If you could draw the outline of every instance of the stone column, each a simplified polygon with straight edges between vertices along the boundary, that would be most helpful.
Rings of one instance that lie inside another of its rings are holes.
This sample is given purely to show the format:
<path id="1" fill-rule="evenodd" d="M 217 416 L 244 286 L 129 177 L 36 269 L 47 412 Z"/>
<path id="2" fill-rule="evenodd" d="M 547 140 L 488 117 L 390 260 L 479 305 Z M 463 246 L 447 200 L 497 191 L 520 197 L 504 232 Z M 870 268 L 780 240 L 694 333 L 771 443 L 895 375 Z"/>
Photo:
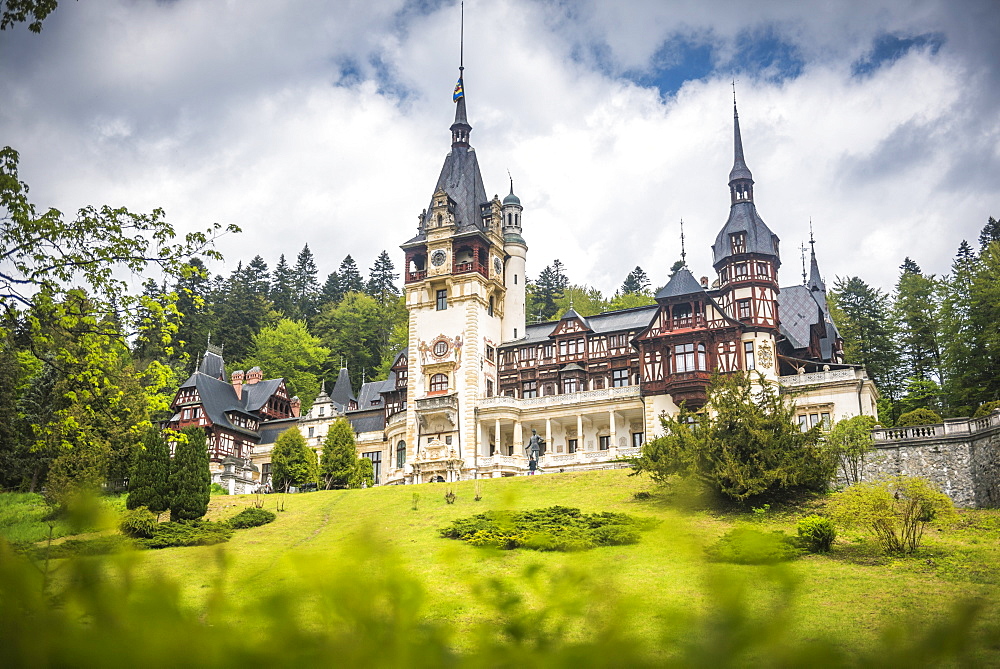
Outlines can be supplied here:
<path id="1" fill-rule="evenodd" d="M 577 441 L 577 453 L 582 452 L 586 450 L 586 440 L 584 439 L 582 414 L 577 414 L 577 433 L 576 437 Z"/>
<path id="2" fill-rule="evenodd" d="M 547 417 L 545 425 L 545 439 L 549 449 L 553 447 L 551 441 L 552 437 L 551 422 L 551 418 Z"/>
<path id="3" fill-rule="evenodd" d="M 501 438 L 501 422 L 498 417 L 495 421 L 495 430 L 494 434 L 495 452 L 496 455 L 502 455 Z"/>
<path id="4" fill-rule="evenodd" d="M 523 437 L 523 431 L 521 422 L 519 420 L 515 420 L 513 427 L 513 445 L 514 453 L 520 455 L 523 451 L 525 441 Z"/>
<path id="5" fill-rule="evenodd" d="M 616 419 L 616 414 L 614 410 L 609 410 L 610 431 L 609 444 L 609 451 L 612 449 L 616 449 L 618 445 L 617 442 Z"/>

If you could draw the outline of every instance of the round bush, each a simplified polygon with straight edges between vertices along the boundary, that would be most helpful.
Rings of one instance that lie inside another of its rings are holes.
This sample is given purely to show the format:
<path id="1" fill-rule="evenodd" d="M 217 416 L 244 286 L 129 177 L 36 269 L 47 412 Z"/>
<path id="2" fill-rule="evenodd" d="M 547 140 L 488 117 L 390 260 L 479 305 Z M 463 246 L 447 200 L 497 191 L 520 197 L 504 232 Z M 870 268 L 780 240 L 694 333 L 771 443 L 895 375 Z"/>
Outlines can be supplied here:
<path id="1" fill-rule="evenodd" d="M 836 530 L 833 521 L 827 518 L 816 515 L 811 515 L 800 520 L 797 525 L 797 530 L 800 543 L 807 551 L 817 553 L 829 552 L 836 537 Z"/>
<path id="2" fill-rule="evenodd" d="M 941 416 L 932 410 L 924 408 L 919 408 L 902 414 L 896 423 L 896 427 L 903 427 L 929 425 L 937 424 L 942 422 Z"/>
<path id="3" fill-rule="evenodd" d="M 263 509 L 252 507 L 243 510 L 228 520 L 229 526 L 235 529 L 243 529 L 260 526 L 271 522 L 275 520 L 277 516 L 273 512 Z"/>
<path id="4" fill-rule="evenodd" d="M 973 416 L 973 418 L 979 418 L 988 416 L 995 410 L 1000 409 L 1000 400 L 983 403 L 978 407 Z"/>
<path id="5" fill-rule="evenodd" d="M 126 536 L 133 538 L 147 539 L 152 537 L 157 528 L 157 517 L 146 506 L 142 506 L 129 510 L 124 513 L 119 524 L 120 531 Z"/>

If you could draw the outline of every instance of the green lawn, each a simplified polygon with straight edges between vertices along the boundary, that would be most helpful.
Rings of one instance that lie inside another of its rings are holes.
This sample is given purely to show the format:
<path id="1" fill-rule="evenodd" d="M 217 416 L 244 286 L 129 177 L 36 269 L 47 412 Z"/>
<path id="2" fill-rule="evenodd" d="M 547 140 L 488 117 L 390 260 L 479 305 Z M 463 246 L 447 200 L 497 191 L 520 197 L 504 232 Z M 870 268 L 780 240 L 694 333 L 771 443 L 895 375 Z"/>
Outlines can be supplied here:
<path id="1" fill-rule="evenodd" d="M 506 614 L 530 620 L 532 610 L 551 608 L 549 621 L 566 620 L 566 638 L 583 640 L 610 625 L 620 625 L 626 634 L 669 654 L 674 633 L 713 633 L 716 618 L 744 616 L 742 633 L 780 635 L 786 643 L 828 638 L 852 657 L 871 651 L 890 627 L 907 639 L 947 620 L 955 603 L 975 599 L 985 602 L 977 626 L 1000 627 L 1000 511 L 963 511 L 956 526 L 931 531 L 919 556 L 903 558 L 882 557 L 870 542 L 842 529 L 831 555 L 808 555 L 776 567 L 711 564 L 704 560 L 704 548 L 737 523 L 794 534 L 795 521 L 812 509 L 740 514 L 686 507 L 642 477 L 629 477 L 625 469 L 479 481 L 482 501 L 475 501 L 477 481 L 262 497 L 267 508 L 285 505 L 274 524 L 237 532 L 223 550 L 228 558 L 223 587 L 232 599 L 247 603 L 239 622 L 246 634 L 266 634 L 274 621 L 249 612 L 266 609 L 270 598 L 294 591 L 296 605 L 307 611 L 327 595 L 319 584 L 330 578 L 356 579 L 360 592 L 340 591 L 340 598 L 378 599 L 373 589 L 402 587 L 395 579 L 421 583 L 423 618 L 444 623 L 457 647 L 469 648 Z M 586 512 L 614 511 L 661 520 L 637 545 L 599 548 L 577 553 L 490 550 L 439 537 L 438 530 L 454 519 L 493 509 L 530 509 L 553 505 L 575 506 Z M 138 582 L 177 581 L 185 604 L 202 610 L 220 575 L 219 546 L 145 551 L 133 574 Z M 212 498 L 209 518 L 224 519 L 254 502 L 252 496 Z M 978 649 L 979 661 L 1000 662 L 1000 647 Z M 455 505 L 447 505 L 443 496 L 450 486 L 458 496 Z M 651 499 L 636 500 L 639 491 L 653 492 Z M 302 624 L 322 626 L 325 621 L 308 619 Z"/>

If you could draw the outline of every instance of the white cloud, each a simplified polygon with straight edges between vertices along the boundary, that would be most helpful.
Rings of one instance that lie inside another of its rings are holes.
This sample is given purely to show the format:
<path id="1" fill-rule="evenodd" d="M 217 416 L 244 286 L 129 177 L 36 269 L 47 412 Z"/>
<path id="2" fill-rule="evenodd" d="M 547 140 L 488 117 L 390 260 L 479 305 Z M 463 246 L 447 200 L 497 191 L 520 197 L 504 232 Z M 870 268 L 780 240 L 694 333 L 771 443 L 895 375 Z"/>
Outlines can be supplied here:
<path id="1" fill-rule="evenodd" d="M 731 92 L 727 73 L 688 83 L 669 99 L 620 77 L 619 72 L 643 70 L 667 37 L 684 32 L 713 42 L 724 59 L 735 35 L 762 25 L 774 26 L 806 58 L 802 74 L 779 84 L 740 75 L 741 126 L 760 213 L 783 241 L 783 284 L 795 283 L 800 275 L 798 248 L 813 218 L 821 267 L 828 277 L 855 275 L 889 289 L 905 255 L 930 272 L 945 273 L 961 238 L 973 241 L 989 215 L 997 215 L 1000 132 L 991 91 L 992 15 L 973 2 L 963 11 L 943 2 L 840 8 L 828 3 L 758 3 L 753 24 L 721 3 L 604 3 L 557 5 L 508 0 L 466 6 L 466 77 L 472 135 L 489 193 L 505 194 L 509 168 L 523 203 L 531 276 L 558 256 L 568 266 L 571 278 L 613 292 L 637 263 L 659 284 L 680 252 L 678 220 L 684 218 L 689 263 L 696 275 L 712 275 L 710 246 L 728 214 L 727 175 L 732 162 Z M 210 3 L 192 0 L 170 3 L 62 4 L 39 36 L 12 33 L 0 46 L 0 135 L 22 152 L 22 172 L 36 202 L 70 210 L 89 203 L 123 204 L 139 210 L 162 206 L 180 230 L 202 228 L 214 221 L 239 224 L 246 232 L 220 242 L 230 269 L 260 253 L 272 266 L 281 252 L 291 259 L 307 241 L 325 274 L 350 252 L 365 269 L 384 247 L 403 265 L 397 245 L 412 236 L 449 144 L 450 90 L 457 72 L 457 10 L 450 6 L 420 11 L 382 3 L 352 3 L 329 10 L 326 3 Z M 940 51 L 916 50 L 866 77 L 852 77 L 851 67 L 879 33 L 921 34 L 936 30 L 946 35 Z M 338 86 L 349 63 L 352 75 Z"/>

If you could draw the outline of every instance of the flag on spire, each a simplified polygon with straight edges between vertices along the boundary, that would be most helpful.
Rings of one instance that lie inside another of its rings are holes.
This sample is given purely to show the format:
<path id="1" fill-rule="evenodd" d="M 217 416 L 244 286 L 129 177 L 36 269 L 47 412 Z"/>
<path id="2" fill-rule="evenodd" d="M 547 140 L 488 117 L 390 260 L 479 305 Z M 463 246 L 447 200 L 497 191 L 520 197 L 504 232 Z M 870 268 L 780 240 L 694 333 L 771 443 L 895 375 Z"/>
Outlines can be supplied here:
<path id="1" fill-rule="evenodd" d="M 453 102 L 457 102 L 460 98 L 464 97 L 464 91 L 462 78 L 460 77 L 458 80 L 454 90 L 453 97 Z"/>

